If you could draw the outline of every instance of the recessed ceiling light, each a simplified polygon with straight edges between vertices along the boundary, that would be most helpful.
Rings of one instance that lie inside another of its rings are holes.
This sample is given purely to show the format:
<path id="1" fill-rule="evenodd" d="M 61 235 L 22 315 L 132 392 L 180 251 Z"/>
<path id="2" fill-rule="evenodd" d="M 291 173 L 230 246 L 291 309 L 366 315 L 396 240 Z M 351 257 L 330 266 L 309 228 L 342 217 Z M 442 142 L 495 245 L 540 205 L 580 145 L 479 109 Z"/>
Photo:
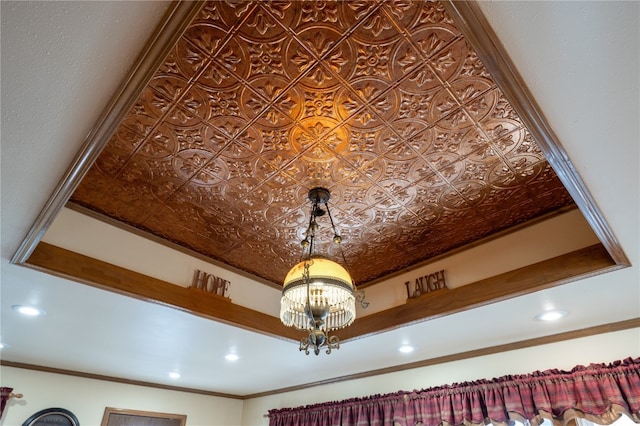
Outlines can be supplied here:
<path id="1" fill-rule="evenodd" d="M 409 345 L 404 345 L 398 348 L 398 350 L 399 352 L 404 353 L 410 353 L 414 351 L 414 347 L 413 347 Z"/>
<path id="2" fill-rule="evenodd" d="M 535 318 L 541 321 L 554 321 L 564 317 L 568 314 L 566 311 L 560 310 L 551 310 L 538 314 Z"/>
<path id="3" fill-rule="evenodd" d="M 15 311 L 28 316 L 37 316 L 44 315 L 45 311 L 36 308 L 31 306 L 21 305 L 13 305 L 12 308 Z"/>
<path id="4" fill-rule="evenodd" d="M 226 360 L 232 362 L 237 361 L 239 358 L 240 357 L 236 354 L 227 354 L 225 357 Z"/>
<path id="5" fill-rule="evenodd" d="M 174 379 L 178 379 L 182 376 L 178 373 L 176 372 L 170 372 L 169 375 L 170 378 Z"/>

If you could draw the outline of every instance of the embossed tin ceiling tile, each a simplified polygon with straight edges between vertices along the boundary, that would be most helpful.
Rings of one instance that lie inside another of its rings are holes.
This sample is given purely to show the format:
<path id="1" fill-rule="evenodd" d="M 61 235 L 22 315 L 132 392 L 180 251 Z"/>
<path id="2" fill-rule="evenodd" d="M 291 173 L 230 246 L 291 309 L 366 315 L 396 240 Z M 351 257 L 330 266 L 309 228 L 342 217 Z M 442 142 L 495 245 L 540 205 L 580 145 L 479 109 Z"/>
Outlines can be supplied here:
<path id="1" fill-rule="evenodd" d="M 206 3 L 167 56 L 72 197 L 72 201 L 260 277 L 278 283 L 297 259 L 309 212 L 308 188 L 323 186 L 332 191 L 331 206 L 354 277 L 359 283 L 383 276 L 499 230 L 572 203 L 522 122 L 439 2 L 418 1 L 400 2 L 210 2 Z M 334 255 L 336 247 L 322 245 L 322 251 Z"/>
<path id="2" fill-rule="evenodd" d="M 210 93 L 206 90 L 194 85 L 188 88 L 182 97 L 177 103 L 180 112 L 188 116 L 184 118 L 180 117 L 174 120 L 174 124 L 181 126 L 199 125 L 207 121 L 212 112 L 212 108 L 210 108 Z M 179 115 L 175 111 L 173 115 Z"/>
<path id="3" fill-rule="evenodd" d="M 180 101 L 185 103 L 185 106 L 181 103 L 173 105 L 169 110 L 164 118 L 164 119 L 168 124 L 181 127 L 188 127 L 201 124 L 202 120 L 198 115 L 193 112 L 202 107 L 202 100 L 194 100 L 190 98 L 185 98 Z"/>
<path id="4" fill-rule="evenodd" d="M 108 150 L 103 150 L 100 156 L 99 156 L 87 175 L 94 173 L 102 175 L 102 179 L 107 181 L 112 177 L 116 177 L 120 171 L 126 164 L 131 154 L 131 150 L 123 150 L 115 146 Z M 106 187 L 109 185 L 104 181 L 99 187 Z M 79 187 L 83 187 L 82 183 Z M 96 187 L 96 191 L 100 188 Z"/>
<path id="5" fill-rule="evenodd" d="M 80 204 L 93 210 L 101 210 L 97 205 L 96 207 L 96 202 L 103 198 L 109 198 L 106 196 L 111 190 L 111 182 L 112 176 L 102 171 L 100 168 L 96 167 L 97 162 L 96 162 L 83 179 L 82 183 L 75 191 L 73 196 L 82 201 Z M 109 156 L 100 156 L 97 161 L 100 160 L 104 162 L 109 162 L 112 158 Z"/>
<path id="6" fill-rule="evenodd" d="M 258 38 L 264 40 L 272 40 L 280 38 L 285 33 L 287 28 L 292 28 L 299 24 L 298 20 L 301 10 L 297 2 L 257 2 L 259 6 L 249 12 L 248 17 L 240 28 L 241 36 Z"/>
<path id="7" fill-rule="evenodd" d="M 535 177 L 531 182 L 529 182 L 526 188 L 532 196 L 531 196 L 541 207 L 546 208 L 552 206 L 557 206 L 570 204 L 571 197 L 549 165 L 547 164 L 540 174 Z M 553 198 L 553 202 L 551 199 L 543 201 L 550 192 L 557 196 Z"/>
<path id="8" fill-rule="evenodd" d="M 200 87 L 205 90 L 212 91 L 219 91 L 230 92 L 236 89 L 239 84 L 239 81 L 235 74 L 225 68 L 223 63 L 222 65 L 216 61 L 211 61 L 211 63 L 207 64 L 197 76 L 195 82 L 195 86 Z"/>
<path id="9" fill-rule="evenodd" d="M 414 116 L 414 114 L 408 114 L 399 115 L 399 118 L 389 123 L 387 129 L 393 133 L 383 133 L 380 139 L 388 138 L 391 143 L 387 143 L 388 147 L 393 148 L 393 141 L 399 142 L 403 141 L 408 145 L 414 148 L 417 153 L 423 153 L 432 144 L 435 135 L 434 131 L 428 123 L 422 119 L 422 111 L 424 99 L 429 100 L 433 98 L 427 97 L 411 95 L 408 98 L 404 97 L 400 106 L 400 112 L 404 106 L 410 109 L 417 109 L 416 113 L 419 117 Z M 412 103 L 406 106 L 406 102 Z"/>
<path id="10" fill-rule="evenodd" d="M 318 25 L 313 27 L 304 28 L 298 32 L 296 38 L 302 47 L 295 50 L 288 49 L 289 58 L 297 67 L 298 71 L 302 73 L 303 77 L 300 81 L 305 86 L 312 89 L 334 89 L 352 74 L 354 63 L 351 58 L 355 58 L 355 47 L 348 39 L 344 39 L 341 32 L 329 26 Z"/>
<path id="11" fill-rule="evenodd" d="M 390 182 L 394 182 L 395 188 L 405 188 L 413 185 L 413 180 L 410 174 L 412 163 L 405 161 L 396 161 L 387 159 L 384 163 L 386 167 L 383 174 L 380 179 L 376 180 L 376 184 L 384 187 L 388 186 Z M 393 188 L 388 190 L 394 190 Z"/>
<path id="12" fill-rule="evenodd" d="M 289 81 L 285 77 L 274 75 L 263 75 L 251 79 L 246 86 L 241 89 L 239 98 L 248 120 L 257 119 L 256 123 L 261 126 L 267 128 L 279 128 L 291 126 L 295 120 L 299 118 L 301 111 L 301 106 L 299 101 L 301 98 L 301 92 L 295 88 L 289 89 Z"/>
<path id="13" fill-rule="evenodd" d="M 125 127 L 139 135 L 145 137 L 151 132 L 157 123 L 153 118 L 147 115 L 137 113 L 134 105 L 134 108 L 127 113 L 122 121 L 121 126 Z"/>
<path id="14" fill-rule="evenodd" d="M 154 197 L 150 188 L 144 184 L 127 185 L 127 183 L 121 183 L 121 186 L 115 189 L 110 195 L 114 201 L 103 204 L 104 208 L 113 211 L 113 215 L 122 219 L 126 218 L 131 225 L 138 227 L 142 226 L 144 223 L 154 212 L 163 207 L 163 204 Z"/>
<path id="15" fill-rule="evenodd" d="M 414 120 L 413 123 L 407 123 L 393 122 L 388 129 L 377 138 L 378 142 L 378 147 L 385 157 L 391 160 L 406 161 L 417 160 L 420 154 L 429 149 L 433 142 L 434 131 L 431 129 L 426 128 L 426 124 Z"/>
<path id="16" fill-rule="evenodd" d="M 538 193 L 535 201 L 540 211 L 546 211 L 550 210 L 548 206 L 556 206 L 556 208 L 571 205 L 572 199 L 564 187 L 556 187 L 548 190 L 544 192 Z"/>
<path id="17" fill-rule="evenodd" d="M 261 154 L 261 158 L 267 163 L 271 165 L 275 170 L 279 171 L 281 170 L 294 159 L 297 154 L 290 147 L 288 136 L 288 132 L 281 130 L 260 129 L 260 138 L 263 142 Z"/>
<path id="18" fill-rule="evenodd" d="M 144 137 L 139 135 L 135 132 L 121 125 L 116 131 L 107 144 L 108 147 L 114 150 L 118 150 L 120 154 L 119 156 L 125 158 L 135 152 L 144 141 Z"/>
<path id="19" fill-rule="evenodd" d="M 215 20 L 214 22 L 195 20 L 185 32 L 183 38 L 203 54 L 210 58 L 215 57 L 227 47 L 229 28 L 224 26 L 219 20 Z"/>
<path id="20" fill-rule="evenodd" d="M 451 83 L 457 80 L 461 77 L 462 73 L 467 73 L 464 78 L 471 78 L 468 74 L 470 69 L 468 61 L 473 59 L 468 57 L 469 47 L 465 40 L 461 38 L 450 41 L 446 39 L 437 41 L 439 44 L 436 49 L 442 48 L 429 58 L 428 64 L 438 78 L 443 81 Z M 474 70 L 472 65 L 471 70 Z"/>
<path id="21" fill-rule="evenodd" d="M 361 24 L 357 26 L 355 33 L 357 37 L 364 41 L 368 41 L 375 40 L 382 43 L 388 42 L 400 36 L 396 28 L 396 24 L 402 27 L 412 27 L 420 14 L 421 4 L 416 2 L 406 2 L 382 3 L 376 8 L 375 6 L 370 9 L 366 2 L 354 2 L 354 4 L 344 7 L 345 17 L 349 20 L 361 21 Z"/>
<path id="22" fill-rule="evenodd" d="M 156 76 L 171 76 L 180 77 L 192 83 L 195 76 L 199 75 L 199 72 L 209 64 L 209 58 L 201 52 L 185 38 L 180 38 L 172 49 L 156 74 Z"/>
<path id="23" fill-rule="evenodd" d="M 213 157 L 196 173 L 192 180 L 196 183 L 208 186 L 214 185 L 219 186 L 223 185 L 225 180 L 229 178 L 231 174 L 223 157 Z"/>
<path id="24" fill-rule="evenodd" d="M 359 130 L 378 130 L 387 122 L 393 119 L 396 113 L 400 101 L 398 92 L 395 90 L 386 90 L 389 84 L 387 81 L 373 77 L 361 77 L 351 81 L 350 93 L 339 94 L 340 101 L 338 110 L 342 118 L 346 120 L 349 125 Z"/>
<path id="25" fill-rule="evenodd" d="M 140 97 L 134 110 L 139 114 L 149 115 L 154 118 L 158 118 L 165 114 L 171 106 L 177 104 L 186 94 L 191 87 L 189 80 L 189 76 L 183 77 L 183 76 L 168 74 L 169 75 L 156 74 Z"/>
<path id="26" fill-rule="evenodd" d="M 172 106 L 173 102 L 165 96 L 157 91 L 149 87 L 147 87 L 141 94 L 138 100 L 131 111 L 135 115 L 148 117 L 149 119 L 154 121 L 160 118 L 166 114 Z M 148 132 L 146 132 L 139 127 L 132 129 L 137 133 L 145 137 Z"/>
<path id="27" fill-rule="evenodd" d="M 488 116 L 494 111 L 498 98 L 495 90 L 489 90 L 480 94 L 463 104 L 463 108 L 466 114 L 476 123 Z"/>
<path id="28" fill-rule="evenodd" d="M 207 134 L 206 136 L 207 128 L 199 125 L 190 127 L 172 126 L 174 125 L 164 124 L 159 127 L 150 139 L 159 139 L 154 142 L 160 143 L 162 147 L 174 154 L 179 151 L 188 150 L 208 150 L 211 148 L 206 144 Z"/>
<path id="29" fill-rule="evenodd" d="M 255 6 L 248 2 L 240 2 L 228 3 L 223 6 L 220 2 L 214 1 L 205 2 L 199 12 L 194 19 L 193 22 L 209 22 L 218 23 L 219 26 L 230 29 L 234 23 Z"/>

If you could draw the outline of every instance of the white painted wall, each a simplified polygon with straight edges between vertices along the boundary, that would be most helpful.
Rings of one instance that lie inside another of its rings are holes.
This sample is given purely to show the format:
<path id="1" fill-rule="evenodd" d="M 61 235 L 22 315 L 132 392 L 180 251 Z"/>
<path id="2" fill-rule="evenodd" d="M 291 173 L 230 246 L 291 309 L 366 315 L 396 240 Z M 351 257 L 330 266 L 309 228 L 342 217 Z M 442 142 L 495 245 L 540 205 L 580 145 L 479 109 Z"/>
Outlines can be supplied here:
<path id="1" fill-rule="evenodd" d="M 0 369 L 2 386 L 13 387 L 15 392 L 24 394 L 22 399 L 10 399 L 0 422 L 0 426 L 21 426 L 24 421 L 38 411 L 47 408 L 58 407 L 67 409 L 74 413 L 82 426 L 100 426 L 105 407 L 109 407 L 179 414 L 187 414 L 187 426 L 240 426 L 243 401 L 238 399 L 223 398 L 103 381 L 2 366 Z"/>

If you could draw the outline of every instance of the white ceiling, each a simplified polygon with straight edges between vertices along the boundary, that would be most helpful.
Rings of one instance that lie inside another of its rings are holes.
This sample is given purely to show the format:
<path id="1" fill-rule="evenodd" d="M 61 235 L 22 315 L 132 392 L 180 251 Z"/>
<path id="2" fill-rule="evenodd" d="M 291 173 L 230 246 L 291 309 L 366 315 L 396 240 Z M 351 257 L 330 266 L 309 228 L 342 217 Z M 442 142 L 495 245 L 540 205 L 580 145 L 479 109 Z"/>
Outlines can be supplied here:
<path id="1" fill-rule="evenodd" d="M 640 317 L 640 230 L 639 148 L 640 82 L 639 52 L 640 2 L 482 2 L 482 8 L 586 184 L 633 266 L 559 287 L 351 342 L 328 356 L 304 356 L 292 343 L 220 324 L 173 309 L 128 298 L 10 264 L 10 260 L 119 84 L 162 14 L 165 3 L 155 2 L 1 2 L 2 24 L 1 233 L 1 335 L 3 360 L 237 395 L 247 395 L 572 330 Z M 533 321 L 533 316 L 549 303 L 572 313 L 565 321 L 551 325 Z M 45 317 L 23 318 L 10 309 L 14 304 L 35 304 L 48 311 Z M 418 348 L 410 355 L 399 355 L 395 349 L 406 340 Z M 241 356 L 237 363 L 226 365 L 223 356 L 232 349 Z M 168 378 L 167 372 L 177 370 L 183 375 L 177 382 Z"/>

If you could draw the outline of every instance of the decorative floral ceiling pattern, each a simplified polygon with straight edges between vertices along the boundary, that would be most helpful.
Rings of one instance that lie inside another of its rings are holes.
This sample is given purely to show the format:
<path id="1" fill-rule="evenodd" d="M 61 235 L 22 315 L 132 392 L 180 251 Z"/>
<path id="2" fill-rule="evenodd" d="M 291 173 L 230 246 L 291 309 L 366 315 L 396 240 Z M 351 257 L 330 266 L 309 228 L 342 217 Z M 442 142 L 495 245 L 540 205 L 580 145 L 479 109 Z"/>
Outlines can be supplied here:
<path id="1" fill-rule="evenodd" d="M 321 185 L 331 191 L 330 209 L 342 238 L 347 265 L 358 286 L 573 203 L 522 122 L 439 2 L 421 1 L 226 1 L 206 2 L 108 142 L 107 146 L 71 198 L 71 202 L 279 285 L 291 266 L 298 261 L 310 211 L 307 190 Z M 318 240 L 320 253 L 338 257 L 328 222 L 319 224 L 328 237 Z"/>

